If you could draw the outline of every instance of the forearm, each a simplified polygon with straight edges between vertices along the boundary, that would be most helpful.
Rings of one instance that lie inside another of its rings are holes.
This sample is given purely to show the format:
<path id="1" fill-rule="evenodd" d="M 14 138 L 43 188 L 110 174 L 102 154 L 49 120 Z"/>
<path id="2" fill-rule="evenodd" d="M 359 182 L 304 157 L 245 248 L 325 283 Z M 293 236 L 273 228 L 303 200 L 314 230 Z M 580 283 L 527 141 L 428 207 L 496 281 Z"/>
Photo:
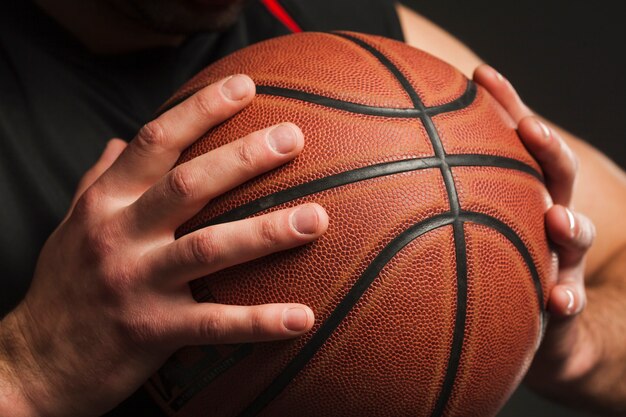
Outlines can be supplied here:
<path id="1" fill-rule="evenodd" d="M 578 397 L 581 403 L 593 409 L 611 415 L 626 416 L 626 301 L 626 248 L 624 248 L 603 268 L 598 270 L 587 289 L 588 297 L 588 305 L 581 317 L 584 327 L 590 338 L 589 345 L 595 347 L 593 362 L 587 371 L 572 380 L 565 389 L 571 391 L 570 395 Z"/>
<path id="2" fill-rule="evenodd" d="M 16 362 L 22 359 L 23 353 L 22 351 L 23 347 L 19 341 L 19 337 L 15 332 L 20 330 L 13 315 L 9 314 L 0 323 L 0 417 L 34 417 L 38 415 L 25 392 L 21 376 L 15 366 Z"/>

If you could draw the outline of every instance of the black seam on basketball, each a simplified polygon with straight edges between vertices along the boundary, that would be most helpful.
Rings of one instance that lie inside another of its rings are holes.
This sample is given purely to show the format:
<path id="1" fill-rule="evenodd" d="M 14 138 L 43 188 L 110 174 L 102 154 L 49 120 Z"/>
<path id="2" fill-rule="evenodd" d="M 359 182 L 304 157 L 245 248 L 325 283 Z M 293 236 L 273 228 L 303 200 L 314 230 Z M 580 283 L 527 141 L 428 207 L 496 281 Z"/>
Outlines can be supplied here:
<path id="1" fill-rule="evenodd" d="M 285 389 L 297 374 L 303 369 L 354 307 L 379 275 L 383 268 L 407 245 L 424 234 L 451 224 L 455 235 L 455 248 L 457 259 L 463 260 L 463 267 L 457 269 L 457 274 L 467 276 L 466 245 L 463 226 L 466 222 L 480 224 L 496 231 L 508 239 L 520 254 L 525 262 L 533 280 L 541 313 L 545 311 L 543 305 L 543 292 L 537 270 L 527 247 L 514 230 L 494 217 L 481 213 L 462 211 L 458 215 L 448 212 L 433 216 L 414 225 L 399 234 L 385 246 L 368 266 L 330 315 L 302 348 L 265 389 L 240 413 L 239 417 L 255 416 Z M 443 413 L 449 396 L 452 392 L 454 379 L 448 374 L 456 374 L 462 352 L 459 350 L 450 355 L 442 389 L 437 399 L 432 415 Z M 467 289 L 467 279 L 457 280 L 457 287 L 461 285 L 466 286 L 457 290 L 457 302 L 466 305 Z M 454 326 L 465 326 L 466 312 L 457 310 Z M 454 332 L 453 338 L 463 337 L 460 332 Z M 542 329 L 542 321 L 538 327 Z M 543 320 L 542 314 L 539 320 Z"/>
<path id="2" fill-rule="evenodd" d="M 516 159 L 494 155 L 478 154 L 449 154 L 445 157 L 450 167 L 492 167 L 515 170 L 529 174 L 542 183 L 545 183 L 542 174 L 529 165 Z"/>
<path id="3" fill-rule="evenodd" d="M 337 99 L 326 96 L 310 93 L 299 90 L 260 84 L 256 86 L 256 93 L 269 96 L 290 98 L 358 114 L 386 117 L 405 118 L 413 118 L 422 116 L 422 110 L 414 108 L 392 108 L 377 106 L 371 106 Z M 466 90 L 457 98 L 445 104 L 425 108 L 425 113 L 430 116 L 434 116 L 440 114 L 460 110 L 471 105 L 476 97 L 477 91 L 476 83 L 468 79 Z M 201 89 L 201 87 L 182 96 L 160 109 L 157 114 L 157 117 L 184 101 Z"/>
<path id="4" fill-rule="evenodd" d="M 364 167 L 328 176 L 279 191 L 246 203 L 212 218 L 186 231 L 185 234 L 216 224 L 239 220 L 279 205 L 316 193 L 345 185 L 378 177 L 432 168 L 440 168 L 440 159 L 432 157 L 428 157 L 389 162 Z M 447 156 L 449 167 L 462 166 L 480 166 L 516 170 L 530 175 L 542 181 L 541 175 L 531 167 L 519 161 L 504 157 L 475 154 L 462 154 Z"/>
<path id="5" fill-rule="evenodd" d="M 258 395 L 253 402 L 249 404 L 239 417 L 255 416 L 272 401 L 275 397 L 279 395 L 293 379 L 306 365 L 339 325 L 373 282 L 387 263 L 404 247 L 418 237 L 428 232 L 444 226 L 452 224 L 455 220 L 455 216 L 448 212 L 427 219 L 409 228 L 394 238 L 385 248 L 381 250 L 326 320 L 302 348 L 265 390 Z"/>
<path id="6" fill-rule="evenodd" d="M 420 117 L 422 112 L 432 116 L 443 113 L 459 110 L 468 106 L 474 101 L 477 91 L 475 83 L 471 80 L 467 81 L 466 90 L 456 99 L 441 105 L 429 107 L 425 107 L 410 83 L 395 66 L 381 53 L 370 45 L 359 39 L 343 33 L 332 33 L 331 36 L 338 36 L 354 42 L 371 53 L 385 65 L 399 82 L 414 104 L 414 108 L 390 108 L 364 105 L 332 98 L 326 96 L 309 93 L 299 90 L 260 84 L 256 86 L 256 93 L 296 99 L 346 111 L 369 115 L 404 118 L 415 117 Z M 201 86 L 160 107 L 154 117 L 157 117 L 189 98 L 205 86 Z"/>
<path id="7" fill-rule="evenodd" d="M 508 239 L 515 247 L 522 257 L 524 261 L 530 270 L 537 297 L 538 304 L 541 315 L 541 321 L 546 313 L 544 305 L 544 296 L 543 289 L 538 271 L 534 263 L 532 256 L 520 236 L 508 225 L 494 217 L 483 213 L 462 211 L 460 217 L 465 221 L 483 225 L 497 231 Z"/>
<path id="8" fill-rule="evenodd" d="M 455 319 L 454 328 L 451 345 L 452 347 L 448 360 L 442 386 L 432 411 L 431 416 L 442 416 L 449 398 L 453 390 L 457 372 L 461 360 L 465 331 L 464 332 L 467 316 L 467 293 L 468 289 L 467 276 L 467 257 L 465 236 L 463 222 L 459 220 L 460 216 L 457 213 L 453 226 L 457 275 L 457 290 Z"/>
<path id="9" fill-rule="evenodd" d="M 379 50 L 365 41 L 344 33 L 337 33 L 336 35 L 352 41 L 369 52 L 394 75 L 411 99 L 415 107 L 422 111 L 420 118 L 425 128 L 435 152 L 435 156 L 441 160 L 440 170 L 446 187 L 451 212 L 458 219 L 461 208 L 454 178 L 450 167 L 447 162 L 445 149 L 432 119 L 426 112 L 426 108 L 419 95 L 410 82 L 393 62 Z M 458 320 L 465 321 L 466 305 L 457 304 L 457 309 L 453 337 L 448 366 L 442 388 L 437 400 L 438 407 L 434 409 L 430 417 L 438 417 L 442 415 L 454 383 L 464 341 L 465 327 L 459 325 Z M 457 270 L 457 292 L 466 291 L 467 284 L 461 282 L 467 278 L 462 274 L 466 267 L 464 259 L 456 258 Z M 457 300 L 461 302 L 467 299 L 467 294 L 457 294 Z M 462 229 L 459 233 L 455 233 L 455 246 L 458 246 L 457 238 L 462 235 Z"/>
<path id="10" fill-rule="evenodd" d="M 415 108 L 423 110 L 424 106 L 420 98 L 409 81 L 395 64 L 392 63 L 388 57 L 387 57 L 377 49 L 368 43 L 356 37 L 346 34 L 347 33 L 334 32 L 333 35 L 346 39 L 356 44 L 370 53 L 382 64 L 387 68 L 400 84 L 411 100 Z"/>
<path id="11" fill-rule="evenodd" d="M 447 103 L 440 105 L 429 107 L 426 108 L 426 114 L 430 116 L 435 116 L 439 114 L 451 112 L 461 110 L 467 107 L 473 103 L 476 97 L 477 93 L 477 89 L 476 85 L 472 80 L 468 80 L 467 83 L 466 90 L 456 99 Z"/>
<path id="12" fill-rule="evenodd" d="M 430 107 L 424 107 L 423 109 L 409 108 L 396 108 L 366 105 L 343 100 L 335 99 L 330 97 L 306 92 L 300 90 L 264 85 L 258 85 L 256 90 L 258 94 L 277 97 L 290 98 L 352 113 L 375 116 L 399 118 L 417 118 L 421 117 L 425 114 L 432 116 L 443 113 L 459 110 L 468 106 L 472 103 L 476 96 L 477 89 L 475 84 L 470 80 L 468 80 L 466 89 L 462 95 L 452 101 L 442 105 Z"/>

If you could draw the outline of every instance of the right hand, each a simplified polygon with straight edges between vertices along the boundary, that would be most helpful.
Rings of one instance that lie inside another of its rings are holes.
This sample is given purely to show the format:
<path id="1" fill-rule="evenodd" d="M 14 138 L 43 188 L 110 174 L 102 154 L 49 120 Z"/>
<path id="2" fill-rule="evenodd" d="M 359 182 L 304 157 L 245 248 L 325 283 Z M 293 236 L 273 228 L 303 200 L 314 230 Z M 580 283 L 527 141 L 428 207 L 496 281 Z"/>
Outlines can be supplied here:
<path id="1" fill-rule="evenodd" d="M 31 288 L 19 306 L 2 320 L 0 328 L 0 410 L 15 416 L 76 416 L 99 415 L 115 406 L 144 383 L 172 353 L 184 345 L 249 342 L 298 337 L 313 326 L 314 314 L 307 306 L 295 304 L 272 304 L 256 306 L 234 306 L 195 302 L 190 293 L 188 282 L 226 267 L 309 242 L 320 236 L 328 226 L 327 214 L 319 205 L 309 204 L 245 220 L 212 226 L 174 240 L 175 230 L 213 198 L 254 177 L 293 159 L 304 148 L 303 135 L 296 126 L 286 123 L 256 132 L 173 168 L 182 151 L 213 127 L 248 105 L 255 94 L 251 78 L 239 74 L 206 87 L 144 126 L 128 146 L 121 140 L 111 140 L 99 162 L 84 177 L 70 212 L 46 243 L 40 255 Z"/>

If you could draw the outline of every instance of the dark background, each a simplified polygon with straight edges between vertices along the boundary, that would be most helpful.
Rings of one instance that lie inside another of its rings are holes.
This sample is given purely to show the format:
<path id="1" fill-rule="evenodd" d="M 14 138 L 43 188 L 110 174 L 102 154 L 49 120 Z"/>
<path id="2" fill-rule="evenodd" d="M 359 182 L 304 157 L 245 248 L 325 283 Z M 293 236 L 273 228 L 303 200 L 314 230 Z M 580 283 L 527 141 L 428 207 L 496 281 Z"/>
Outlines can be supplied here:
<path id="1" fill-rule="evenodd" d="M 528 0 L 523 2 L 474 0 L 439 0 L 435 1 L 405 0 L 405 4 L 432 20 L 468 45 L 486 62 L 493 66 L 510 80 L 527 104 L 537 112 L 601 150 L 615 162 L 626 169 L 626 143 L 623 131 L 626 106 L 625 93 L 626 66 L 624 60 L 626 31 L 622 13 L 616 10 L 618 3 L 603 1 Z M 521 387 L 498 417 L 585 417 L 590 415 L 562 407 L 538 397 Z"/>
<path id="2" fill-rule="evenodd" d="M 626 32 L 622 14 L 615 9 L 619 3 L 605 1 L 585 2 L 577 0 L 528 0 L 523 2 L 450 0 L 405 0 L 404 3 L 435 22 L 464 42 L 486 62 L 493 66 L 511 81 L 527 104 L 539 113 L 600 149 L 621 166 L 626 168 L 626 143 L 622 129 L 624 124 L 626 83 L 624 59 Z"/>

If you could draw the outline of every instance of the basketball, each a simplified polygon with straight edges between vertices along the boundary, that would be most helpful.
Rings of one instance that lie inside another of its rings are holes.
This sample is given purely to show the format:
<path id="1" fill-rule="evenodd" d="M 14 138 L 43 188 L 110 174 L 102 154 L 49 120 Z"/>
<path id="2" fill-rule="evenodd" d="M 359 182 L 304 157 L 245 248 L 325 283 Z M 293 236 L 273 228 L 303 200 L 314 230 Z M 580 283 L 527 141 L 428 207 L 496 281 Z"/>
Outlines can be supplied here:
<path id="1" fill-rule="evenodd" d="M 489 93 L 452 66 L 424 52 L 392 39 L 352 32 L 307 32 L 287 35 L 257 43 L 217 61 L 185 84 L 163 107 L 167 109 L 207 85 L 232 74 L 245 73 L 255 81 L 258 93 L 249 107 L 207 133 L 183 153 L 179 164 L 252 132 L 282 122 L 293 122 L 303 130 L 306 146 L 295 160 L 244 184 L 214 200 L 178 230 L 178 237 L 200 228 L 259 215 L 308 202 L 320 203 L 330 215 L 329 231 L 313 243 L 230 268 L 192 282 L 190 287 L 197 302 L 250 305 L 278 302 L 296 302 L 311 306 L 317 319 L 312 330 L 300 338 L 276 342 L 187 347 L 174 354 L 145 385 L 153 398 L 172 417 L 266 416 L 425 416 L 495 416 L 521 381 L 540 342 L 547 319 L 546 298 L 556 279 L 556 257 L 545 234 L 544 216 L 551 203 L 540 168 L 519 139 L 514 121 Z"/>

